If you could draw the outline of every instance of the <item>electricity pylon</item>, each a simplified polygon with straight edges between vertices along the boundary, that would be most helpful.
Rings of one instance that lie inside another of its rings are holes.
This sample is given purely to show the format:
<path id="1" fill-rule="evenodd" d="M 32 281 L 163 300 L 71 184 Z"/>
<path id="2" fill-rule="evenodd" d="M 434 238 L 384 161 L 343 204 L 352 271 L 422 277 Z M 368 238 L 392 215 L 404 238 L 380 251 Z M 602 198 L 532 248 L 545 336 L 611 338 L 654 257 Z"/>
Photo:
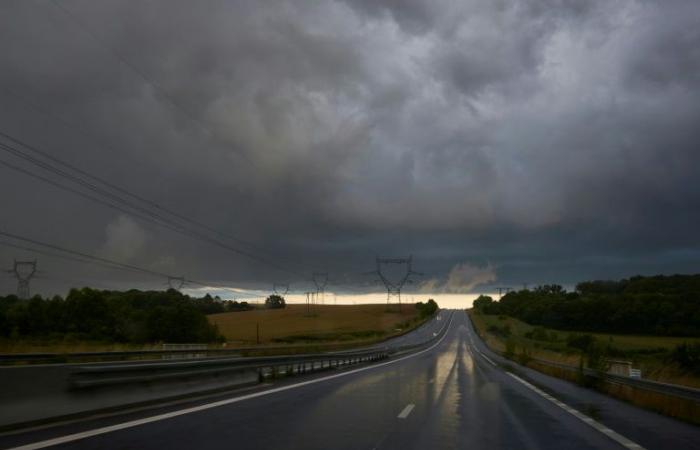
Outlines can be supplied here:
<path id="1" fill-rule="evenodd" d="M 185 278 L 184 276 L 176 277 L 169 276 L 167 282 L 169 289 L 174 289 L 178 291 L 179 291 L 184 287 L 185 283 Z"/>
<path id="2" fill-rule="evenodd" d="M 284 297 L 289 291 L 290 286 L 287 282 L 287 284 L 281 283 L 274 283 L 273 286 L 273 292 L 277 295 Z"/>
<path id="3" fill-rule="evenodd" d="M 503 295 L 504 290 L 506 294 L 512 290 L 512 288 L 510 287 L 498 287 L 496 289 L 498 290 L 499 296 L 499 300 Z"/>
<path id="4" fill-rule="evenodd" d="M 401 311 L 401 291 L 405 284 L 412 283 L 411 276 L 414 275 L 423 275 L 420 273 L 412 270 L 412 255 L 407 258 L 376 258 L 376 273 L 387 289 L 387 305 L 391 304 L 392 297 L 396 299 Z M 391 280 L 384 274 L 382 268 L 388 265 L 405 265 L 406 269 L 401 278 L 396 281 Z"/>
<path id="5" fill-rule="evenodd" d="M 13 273 L 15 277 L 18 281 L 17 296 L 22 299 L 27 299 L 30 295 L 29 285 L 30 281 L 36 273 L 37 261 L 20 261 L 14 260 L 13 269 L 8 272 Z M 29 270 L 22 270 L 27 269 Z"/>
<path id="6" fill-rule="evenodd" d="M 312 275 L 312 279 L 316 288 L 316 297 L 321 300 L 319 301 L 323 304 L 325 289 L 328 283 L 329 278 L 327 272 L 322 273 L 320 272 L 314 272 Z"/>
<path id="7" fill-rule="evenodd" d="M 309 316 L 311 315 L 310 306 L 314 303 L 314 299 L 316 295 L 316 292 L 308 291 L 310 292 L 305 292 L 306 298 L 306 315 Z"/>

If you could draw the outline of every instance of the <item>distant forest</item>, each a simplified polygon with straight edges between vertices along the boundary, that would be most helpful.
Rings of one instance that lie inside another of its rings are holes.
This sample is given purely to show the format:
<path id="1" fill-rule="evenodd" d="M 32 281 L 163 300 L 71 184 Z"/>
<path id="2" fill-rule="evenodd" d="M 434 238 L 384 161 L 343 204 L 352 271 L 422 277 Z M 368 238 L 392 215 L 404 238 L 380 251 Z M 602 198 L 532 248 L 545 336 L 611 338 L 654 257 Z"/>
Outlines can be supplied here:
<path id="1" fill-rule="evenodd" d="M 47 298 L 36 296 L 28 300 L 22 300 L 13 295 L 0 298 L 0 337 L 19 339 L 25 338 L 54 340 L 75 339 L 139 344 L 157 342 L 214 342 L 223 340 L 216 327 L 208 322 L 206 314 L 252 309 L 247 302 L 222 301 L 207 295 L 202 298 L 193 298 L 175 290 L 161 291 L 145 291 L 131 290 L 123 292 L 83 288 L 72 289 L 65 298 L 58 296 Z"/>
<path id="2" fill-rule="evenodd" d="M 510 291 L 497 302 L 487 296 L 481 296 L 474 303 L 474 309 L 486 314 L 510 315 L 530 324 L 566 330 L 597 332 L 683 336 L 700 336 L 700 275 L 674 275 L 668 276 L 634 277 L 617 281 L 587 281 L 578 284 L 574 292 L 568 292 L 558 285 L 544 285 L 531 290 Z"/>

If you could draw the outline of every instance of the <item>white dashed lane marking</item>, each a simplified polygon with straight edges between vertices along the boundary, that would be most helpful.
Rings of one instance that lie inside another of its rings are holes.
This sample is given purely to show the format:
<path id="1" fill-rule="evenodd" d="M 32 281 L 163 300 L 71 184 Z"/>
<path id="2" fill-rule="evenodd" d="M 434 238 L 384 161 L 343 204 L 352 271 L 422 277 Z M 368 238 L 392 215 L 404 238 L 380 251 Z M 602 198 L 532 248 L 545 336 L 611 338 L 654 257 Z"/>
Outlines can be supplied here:
<path id="1" fill-rule="evenodd" d="M 400 413 L 397 417 L 400 419 L 406 419 L 413 409 L 414 409 L 415 405 L 413 404 L 408 404 Z"/>

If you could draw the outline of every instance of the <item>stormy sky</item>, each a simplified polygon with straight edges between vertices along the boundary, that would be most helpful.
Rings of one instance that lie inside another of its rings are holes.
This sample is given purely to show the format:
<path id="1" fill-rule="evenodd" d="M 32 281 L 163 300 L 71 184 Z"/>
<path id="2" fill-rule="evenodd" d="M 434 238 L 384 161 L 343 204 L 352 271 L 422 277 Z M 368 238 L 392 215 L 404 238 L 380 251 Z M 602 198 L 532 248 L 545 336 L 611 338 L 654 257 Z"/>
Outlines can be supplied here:
<path id="1" fill-rule="evenodd" d="M 398 257 L 413 255 L 413 269 L 424 274 L 412 288 L 427 292 L 463 292 L 498 286 L 546 283 L 572 284 L 584 279 L 698 271 L 700 252 L 700 3 L 695 0 L 500 0 L 188 1 L 3 0 L 0 4 L 0 151 L 0 231 L 156 271 L 229 286 L 267 289 L 275 282 L 292 282 L 292 289 L 309 289 L 311 272 L 328 272 L 336 290 L 374 290 L 375 256 Z M 59 294 L 75 284 L 109 288 L 164 286 L 164 278 L 80 263 L 15 247 L 39 248 L 3 235 L 0 239 L 0 265 L 10 270 L 14 259 L 38 259 L 40 272 L 32 284 L 33 291 Z M 139 214 L 109 207 L 75 191 L 101 196 L 74 179 L 89 174 L 114 185 L 134 204 L 146 199 Z M 170 228 L 142 218 L 165 209 L 198 222 L 199 226 L 170 216 Z M 73 179 L 47 169 L 59 161 L 81 170 L 82 175 L 61 166 Z M 2 292 L 13 292 L 17 284 L 9 273 L 0 278 Z M 29 145 L 56 159 L 47 159 L 20 144 Z"/>

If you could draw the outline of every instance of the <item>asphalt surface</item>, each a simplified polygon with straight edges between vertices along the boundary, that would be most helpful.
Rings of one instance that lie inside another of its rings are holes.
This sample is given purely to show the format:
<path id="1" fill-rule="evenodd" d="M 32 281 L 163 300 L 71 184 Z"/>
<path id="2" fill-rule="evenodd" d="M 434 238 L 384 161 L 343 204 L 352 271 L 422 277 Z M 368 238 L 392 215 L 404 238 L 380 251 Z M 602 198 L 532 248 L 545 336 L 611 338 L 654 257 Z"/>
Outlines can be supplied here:
<path id="1" fill-rule="evenodd" d="M 700 448 L 700 428 L 645 411 L 574 385 L 523 369 L 516 370 L 519 379 L 504 370 L 497 356 L 489 352 L 476 337 L 464 311 L 455 311 L 444 339 L 423 352 L 345 371 L 333 371 L 307 378 L 301 377 L 239 393 L 235 396 L 214 398 L 177 406 L 49 428 L 0 438 L 0 447 L 5 448 L 83 433 L 72 437 L 54 448 L 105 449 L 273 449 L 398 449 L 479 448 L 556 449 L 626 448 Z M 536 385 L 565 403 L 544 397 Z M 449 321 L 449 313 L 442 311 L 443 321 Z M 571 407 L 587 415 L 572 413 Z M 433 334 L 427 326 L 422 332 Z"/>

